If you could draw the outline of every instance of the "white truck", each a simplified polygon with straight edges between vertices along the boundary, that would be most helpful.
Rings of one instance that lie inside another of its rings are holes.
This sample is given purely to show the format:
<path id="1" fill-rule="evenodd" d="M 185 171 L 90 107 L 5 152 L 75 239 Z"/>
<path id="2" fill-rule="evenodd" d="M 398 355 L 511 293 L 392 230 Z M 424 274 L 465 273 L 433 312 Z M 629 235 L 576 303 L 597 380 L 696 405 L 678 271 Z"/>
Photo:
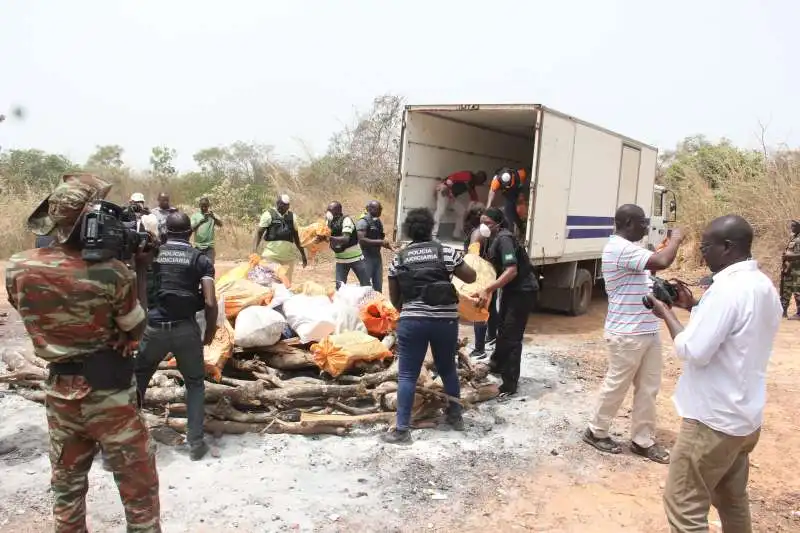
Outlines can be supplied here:
<path id="1" fill-rule="evenodd" d="M 526 169 L 528 176 L 528 212 L 524 238 L 529 255 L 540 280 L 538 307 L 580 315 L 587 311 L 596 281 L 601 279 L 601 251 L 613 231 L 615 210 L 622 204 L 635 203 L 642 207 L 650 220 L 648 247 L 657 246 L 666 236 L 666 223 L 673 221 L 677 209 L 674 194 L 655 183 L 658 149 L 538 104 L 467 105 L 410 105 L 405 107 L 401 140 L 396 210 L 395 241 L 408 240 L 403 232 L 403 222 L 409 210 L 418 207 L 435 208 L 435 186 L 438 180 L 456 171 L 485 171 L 489 177 L 486 184 L 478 189 L 481 200 L 486 202 L 489 182 L 495 170 L 506 166 Z M 454 229 L 455 213 L 450 211 L 442 219 L 438 235 L 442 242 L 461 248 L 464 242 L 448 239 Z M 499 207 L 503 200 L 498 196 L 493 203 Z M 468 203 L 465 193 L 457 200 Z"/>

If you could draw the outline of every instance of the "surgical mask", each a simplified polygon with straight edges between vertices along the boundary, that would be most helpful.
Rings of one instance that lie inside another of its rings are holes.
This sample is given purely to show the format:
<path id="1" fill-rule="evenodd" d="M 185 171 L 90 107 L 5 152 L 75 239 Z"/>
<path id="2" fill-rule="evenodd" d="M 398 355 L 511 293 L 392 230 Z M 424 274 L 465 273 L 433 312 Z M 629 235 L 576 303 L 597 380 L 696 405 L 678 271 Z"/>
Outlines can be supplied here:
<path id="1" fill-rule="evenodd" d="M 481 223 L 478 229 L 480 234 L 482 238 L 487 238 L 491 236 L 491 230 L 488 225 Z"/>
<path id="2" fill-rule="evenodd" d="M 334 217 L 333 213 L 331 211 L 327 211 L 325 214 L 325 217 L 328 222 L 332 221 Z"/>

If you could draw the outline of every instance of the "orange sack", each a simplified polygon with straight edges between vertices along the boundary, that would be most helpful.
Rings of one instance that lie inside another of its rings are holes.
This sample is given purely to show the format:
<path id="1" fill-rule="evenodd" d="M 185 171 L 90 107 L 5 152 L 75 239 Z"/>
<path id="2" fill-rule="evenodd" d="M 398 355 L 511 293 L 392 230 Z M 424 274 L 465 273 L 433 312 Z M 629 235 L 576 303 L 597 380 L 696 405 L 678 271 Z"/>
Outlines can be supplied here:
<path id="1" fill-rule="evenodd" d="M 334 377 L 337 377 L 354 366 L 356 363 L 380 360 L 393 356 L 392 352 L 377 339 L 362 332 L 350 331 L 335 335 L 326 336 L 320 343 L 311 344 L 310 350 L 313 355 L 315 364 L 322 370 Z"/>
<path id="2" fill-rule="evenodd" d="M 224 302 L 225 316 L 229 319 L 234 319 L 242 309 L 252 305 L 268 305 L 274 295 L 273 290 L 246 279 L 237 279 L 223 283 L 218 283 L 216 289 L 218 295 L 222 296 Z"/>
<path id="3" fill-rule="evenodd" d="M 360 317 L 370 335 L 383 336 L 395 330 L 399 317 L 399 313 L 390 302 L 383 297 L 371 301 L 362 306 L 360 310 Z"/>

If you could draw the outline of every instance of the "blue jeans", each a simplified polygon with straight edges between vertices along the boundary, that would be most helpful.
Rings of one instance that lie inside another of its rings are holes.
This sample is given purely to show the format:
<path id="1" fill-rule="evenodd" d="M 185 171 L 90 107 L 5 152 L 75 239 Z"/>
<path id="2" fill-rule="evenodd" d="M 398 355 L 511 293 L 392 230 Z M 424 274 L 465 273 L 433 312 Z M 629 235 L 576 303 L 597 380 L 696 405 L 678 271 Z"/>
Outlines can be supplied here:
<path id="1" fill-rule="evenodd" d="M 365 259 L 367 268 L 367 272 L 373 289 L 378 292 L 382 292 L 383 270 L 382 258 L 381 255 L 373 256 L 369 256 L 365 255 Z"/>
<path id="2" fill-rule="evenodd" d="M 417 382 L 428 347 L 430 345 L 437 371 L 442 378 L 445 393 L 456 398 L 460 398 L 460 387 L 456 363 L 456 354 L 458 342 L 458 321 L 454 319 L 413 318 L 401 316 L 397 329 L 399 367 L 396 429 L 401 431 L 409 429 Z M 461 405 L 455 403 L 448 403 L 448 413 L 461 414 Z"/>
<path id="3" fill-rule="evenodd" d="M 359 282 L 360 286 L 369 286 L 370 284 L 369 274 L 366 260 L 362 258 L 360 260 L 350 263 L 336 263 L 335 276 L 337 290 L 342 285 L 346 284 L 349 273 L 352 270 Z"/>
<path id="4" fill-rule="evenodd" d="M 497 295 L 496 290 L 492 295 L 491 301 L 489 307 L 489 317 L 488 322 L 478 322 L 474 323 L 474 331 L 475 339 L 474 343 L 476 351 L 483 352 L 485 349 L 486 341 L 489 340 L 494 341 L 497 333 L 497 308 L 496 310 Z"/>

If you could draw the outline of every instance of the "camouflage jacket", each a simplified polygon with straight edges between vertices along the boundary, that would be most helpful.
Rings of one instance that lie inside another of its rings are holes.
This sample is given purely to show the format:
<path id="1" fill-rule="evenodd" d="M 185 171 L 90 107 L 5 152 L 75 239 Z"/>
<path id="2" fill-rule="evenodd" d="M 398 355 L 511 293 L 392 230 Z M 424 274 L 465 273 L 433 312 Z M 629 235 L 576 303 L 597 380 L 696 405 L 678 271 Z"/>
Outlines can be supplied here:
<path id="1" fill-rule="evenodd" d="M 791 253 L 800 253 L 800 234 L 793 237 L 788 243 L 785 251 Z M 794 273 L 800 273 L 800 260 L 794 259 L 796 260 L 789 261 L 790 270 Z"/>
<path id="2" fill-rule="evenodd" d="M 49 362 L 61 362 L 92 353 L 116 343 L 121 331 L 133 330 L 146 316 L 137 298 L 135 276 L 122 262 L 115 260 L 99 263 L 85 263 L 78 251 L 56 246 L 26 251 L 13 255 L 6 265 L 6 286 L 9 302 L 20 314 L 26 329 L 32 340 L 36 355 Z"/>

